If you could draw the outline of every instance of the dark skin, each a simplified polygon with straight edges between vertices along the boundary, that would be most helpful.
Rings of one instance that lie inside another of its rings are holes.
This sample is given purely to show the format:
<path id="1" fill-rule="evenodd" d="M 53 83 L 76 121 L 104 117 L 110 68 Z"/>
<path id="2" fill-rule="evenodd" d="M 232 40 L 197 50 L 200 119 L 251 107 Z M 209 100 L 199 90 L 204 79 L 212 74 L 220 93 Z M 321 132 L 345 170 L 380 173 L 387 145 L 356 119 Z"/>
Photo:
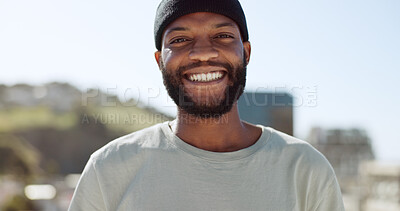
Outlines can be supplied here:
<path id="1" fill-rule="evenodd" d="M 161 70 L 161 61 L 168 70 L 176 70 L 178 67 L 200 61 L 211 61 L 228 63 L 235 67 L 239 66 L 245 56 L 247 64 L 249 62 L 251 47 L 250 43 L 242 41 L 239 28 L 234 21 L 224 16 L 213 13 L 200 12 L 187 15 L 179 18 L 170 24 L 165 30 L 162 39 L 162 50 L 155 52 L 155 58 Z M 230 111 L 218 118 L 206 119 L 202 119 L 189 114 L 178 107 L 178 112 L 175 124 L 170 127 L 176 135 L 187 143 L 201 149 L 216 152 L 229 152 L 236 151 L 251 146 L 257 141 L 261 134 L 261 129 L 251 124 L 240 120 L 236 102 Z M 184 77 L 182 80 L 185 89 L 193 95 L 193 100 L 197 103 L 201 104 L 210 99 L 217 99 L 224 96 L 224 91 L 227 85 L 232 83 L 226 75 L 218 80 L 206 82 L 193 82 Z M 190 69 L 185 72 L 185 76 L 189 76 L 195 74 L 214 72 L 218 72 L 222 73 L 227 72 L 223 67 L 203 66 Z"/>

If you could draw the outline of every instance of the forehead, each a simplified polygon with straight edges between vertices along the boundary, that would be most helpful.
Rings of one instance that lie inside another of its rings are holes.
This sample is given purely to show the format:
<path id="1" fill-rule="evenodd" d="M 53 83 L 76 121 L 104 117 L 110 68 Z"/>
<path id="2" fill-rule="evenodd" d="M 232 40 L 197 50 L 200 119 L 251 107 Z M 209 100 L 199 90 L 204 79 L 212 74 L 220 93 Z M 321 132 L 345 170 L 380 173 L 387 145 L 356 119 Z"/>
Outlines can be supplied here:
<path id="1" fill-rule="evenodd" d="M 239 28 L 235 22 L 231 19 L 225 16 L 219 14 L 206 12 L 197 12 L 180 17 L 167 26 L 164 33 L 166 34 L 172 31 L 188 31 L 196 29 L 212 28 L 229 27 L 237 29 L 239 32 Z"/>

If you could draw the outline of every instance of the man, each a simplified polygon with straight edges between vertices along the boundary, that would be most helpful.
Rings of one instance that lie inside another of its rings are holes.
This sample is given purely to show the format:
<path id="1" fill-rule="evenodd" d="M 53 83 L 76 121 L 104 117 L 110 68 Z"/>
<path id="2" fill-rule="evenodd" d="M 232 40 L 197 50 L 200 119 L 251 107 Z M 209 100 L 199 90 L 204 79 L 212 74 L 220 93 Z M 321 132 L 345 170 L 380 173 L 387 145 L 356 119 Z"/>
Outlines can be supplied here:
<path id="1" fill-rule="evenodd" d="M 333 171 L 327 160 L 307 143 L 267 127 L 247 123 L 240 120 L 237 107 L 237 100 L 244 89 L 246 72 L 246 67 L 249 62 L 251 51 L 245 17 L 240 4 L 237 0 L 163 0 L 158 7 L 154 28 L 156 48 L 155 58 L 163 75 L 164 83 L 170 96 L 178 106 L 178 112 L 176 120 L 157 125 L 128 135 L 113 141 L 92 155 L 83 172 L 70 206 L 70 210 L 269 210 L 277 211 L 288 210 L 319 210 L 323 211 L 344 210 L 339 187 Z"/>

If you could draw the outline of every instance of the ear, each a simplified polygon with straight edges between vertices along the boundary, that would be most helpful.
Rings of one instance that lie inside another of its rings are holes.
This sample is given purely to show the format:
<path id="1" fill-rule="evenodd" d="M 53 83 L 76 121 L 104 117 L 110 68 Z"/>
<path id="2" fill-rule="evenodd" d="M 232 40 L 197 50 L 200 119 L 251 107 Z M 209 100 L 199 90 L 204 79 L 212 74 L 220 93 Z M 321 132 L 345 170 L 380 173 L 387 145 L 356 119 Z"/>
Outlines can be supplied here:
<path id="1" fill-rule="evenodd" d="M 243 42 L 244 52 L 246 56 L 246 60 L 247 64 L 249 64 L 251 52 L 251 45 L 249 41 L 245 41 L 247 42 Z"/>
<path id="2" fill-rule="evenodd" d="M 161 70 L 161 51 L 157 51 L 154 53 L 156 61 L 160 70 Z"/>

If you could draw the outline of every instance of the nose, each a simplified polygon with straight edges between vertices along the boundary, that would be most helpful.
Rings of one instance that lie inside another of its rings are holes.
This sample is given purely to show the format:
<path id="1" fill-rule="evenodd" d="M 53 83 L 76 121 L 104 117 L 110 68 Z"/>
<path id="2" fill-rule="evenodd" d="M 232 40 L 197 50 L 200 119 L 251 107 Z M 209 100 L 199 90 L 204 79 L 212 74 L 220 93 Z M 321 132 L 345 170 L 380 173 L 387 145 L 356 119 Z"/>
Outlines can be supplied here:
<path id="1" fill-rule="evenodd" d="M 213 46 L 210 40 L 207 40 L 210 38 L 204 38 L 206 39 L 202 39 L 196 40 L 196 41 L 193 45 L 190 53 L 189 54 L 189 58 L 192 60 L 204 61 L 208 61 L 214 58 L 217 58 L 218 56 L 218 52 Z"/>

